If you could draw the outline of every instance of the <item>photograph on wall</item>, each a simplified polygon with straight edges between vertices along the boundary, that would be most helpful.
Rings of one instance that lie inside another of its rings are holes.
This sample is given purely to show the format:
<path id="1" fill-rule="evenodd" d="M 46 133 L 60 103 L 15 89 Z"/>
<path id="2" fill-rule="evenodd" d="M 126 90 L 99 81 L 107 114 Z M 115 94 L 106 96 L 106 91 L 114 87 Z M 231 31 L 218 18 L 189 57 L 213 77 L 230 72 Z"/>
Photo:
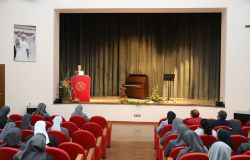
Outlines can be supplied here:
<path id="1" fill-rule="evenodd" d="M 14 61 L 19 62 L 35 62 L 36 60 L 36 26 L 24 25 L 16 25 L 15 23 L 14 28 Z"/>

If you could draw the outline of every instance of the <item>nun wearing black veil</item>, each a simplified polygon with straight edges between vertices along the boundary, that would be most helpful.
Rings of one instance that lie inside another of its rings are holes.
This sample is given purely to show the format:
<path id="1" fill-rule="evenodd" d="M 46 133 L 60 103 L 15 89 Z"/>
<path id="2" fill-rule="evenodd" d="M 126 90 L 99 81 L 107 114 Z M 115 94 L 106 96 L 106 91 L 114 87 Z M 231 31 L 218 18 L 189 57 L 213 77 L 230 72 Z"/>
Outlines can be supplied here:
<path id="1" fill-rule="evenodd" d="M 46 144 L 46 140 L 45 136 L 41 133 L 37 133 L 39 134 L 36 134 L 28 141 L 24 150 L 15 154 L 13 157 L 13 160 L 52 160 L 52 158 L 45 152 Z"/>
<path id="2" fill-rule="evenodd" d="M 31 114 L 37 114 L 43 116 L 47 121 L 49 119 L 50 115 L 47 113 L 46 108 L 46 104 L 42 103 L 39 103 L 37 107 L 36 111 L 35 111 Z"/>

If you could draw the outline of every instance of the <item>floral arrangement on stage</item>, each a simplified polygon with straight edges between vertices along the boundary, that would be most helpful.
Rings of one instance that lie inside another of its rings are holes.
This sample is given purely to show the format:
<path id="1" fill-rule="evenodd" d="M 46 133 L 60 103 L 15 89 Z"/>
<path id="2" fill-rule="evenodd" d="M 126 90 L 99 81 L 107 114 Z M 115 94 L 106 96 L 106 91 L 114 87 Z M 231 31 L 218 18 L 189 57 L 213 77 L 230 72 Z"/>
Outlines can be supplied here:
<path id="1" fill-rule="evenodd" d="M 151 96 L 146 99 L 147 104 L 148 103 L 152 102 L 159 103 L 163 103 L 164 101 L 162 97 L 160 97 L 158 91 L 159 93 L 159 87 L 158 86 L 154 86 L 152 90 L 152 92 Z"/>
<path id="2" fill-rule="evenodd" d="M 70 74 L 70 70 L 64 77 L 62 81 L 60 81 L 59 89 L 60 87 L 63 91 L 63 99 L 68 100 L 70 100 L 71 102 L 72 98 L 72 91 L 71 82 L 70 77 L 71 79 Z"/>

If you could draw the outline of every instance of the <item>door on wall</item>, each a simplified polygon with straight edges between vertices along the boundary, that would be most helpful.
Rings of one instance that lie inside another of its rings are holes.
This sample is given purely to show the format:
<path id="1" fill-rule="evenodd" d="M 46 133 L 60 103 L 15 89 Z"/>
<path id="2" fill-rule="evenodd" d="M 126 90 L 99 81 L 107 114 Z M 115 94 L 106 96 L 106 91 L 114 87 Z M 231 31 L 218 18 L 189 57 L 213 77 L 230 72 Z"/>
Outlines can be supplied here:
<path id="1" fill-rule="evenodd" d="M 4 64 L 0 64 L 0 106 L 6 105 L 5 104 L 5 65 Z"/>

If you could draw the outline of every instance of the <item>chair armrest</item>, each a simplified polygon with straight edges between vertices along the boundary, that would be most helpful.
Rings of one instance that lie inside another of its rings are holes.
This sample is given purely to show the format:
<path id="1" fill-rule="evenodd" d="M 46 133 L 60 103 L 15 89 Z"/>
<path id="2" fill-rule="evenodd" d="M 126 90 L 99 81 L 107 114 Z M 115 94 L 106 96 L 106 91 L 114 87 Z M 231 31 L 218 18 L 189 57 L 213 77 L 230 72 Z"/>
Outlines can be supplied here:
<path id="1" fill-rule="evenodd" d="M 86 160 L 94 160 L 95 154 L 95 149 L 94 148 L 90 148 L 88 152 Z"/>
<path id="2" fill-rule="evenodd" d="M 82 160 L 83 154 L 78 154 L 75 160 Z"/>
<path id="3" fill-rule="evenodd" d="M 107 136 L 107 128 L 106 126 L 103 130 L 103 136 Z"/>

